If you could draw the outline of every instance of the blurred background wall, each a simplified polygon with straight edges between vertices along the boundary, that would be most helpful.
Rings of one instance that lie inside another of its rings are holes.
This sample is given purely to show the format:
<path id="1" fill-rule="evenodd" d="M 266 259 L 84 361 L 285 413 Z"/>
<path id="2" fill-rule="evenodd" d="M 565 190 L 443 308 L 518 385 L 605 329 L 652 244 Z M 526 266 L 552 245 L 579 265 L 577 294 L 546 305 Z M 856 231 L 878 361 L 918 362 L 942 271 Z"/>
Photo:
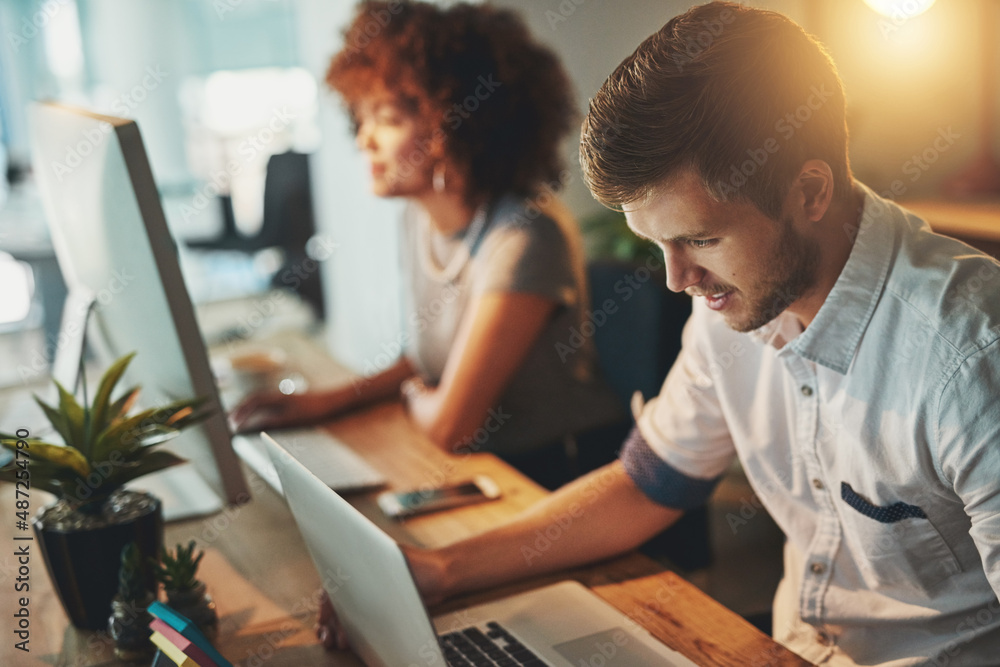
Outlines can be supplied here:
<path id="1" fill-rule="evenodd" d="M 10 185 L 0 190 L 0 252 L 44 243 L 44 222 L 31 190 L 25 109 L 30 100 L 50 98 L 138 120 L 172 227 L 179 238 L 196 244 L 217 237 L 226 222 L 217 195 L 229 196 L 231 222 L 248 235 L 262 226 L 262 193 L 268 156 L 290 150 L 309 154 L 317 236 L 325 243 L 321 268 L 328 342 L 335 355 L 362 371 L 393 350 L 400 324 L 397 248 L 398 202 L 380 201 L 368 194 L 366 171 L 338 103 L 321 82 L 329 58 L 338 48 L 354 3 L 342 0 L 0 0 L 0 129 Z M 901 180 L 906 197 L 936 196 L 943 182 L 969 160 L 984 142 L 979 120 L 982 92 L 979 82 L 985 53 L 995 62 L 998 50 L 984 43 L 982 1 L 940 0 L 921 16 L 882 17 L 861 0 L 763 0 L 747 3 L 785 12 L 826 43 L 840 69 L 848 91 L 852 162 L 857 177 L 881 192 Z M 499 0 L 499 4 L 523 11 L 534 33 L 561 55 L 575 83 L 581 112 L 606 76 L 649 34 L 694 3 L 675 0 Z M 265 254 L 238 261 L 228 256 L 205 261 L 188 258 L 185 270 L 200 278 L 191 290 L 197 300 L 216 299 L 262 288 L 279 260 Z M 583 186 L 576 159 L 576 137 L 565 148 L 573 173 L 564 195 L 577 215 L 585 218 L 600 210 Z M 954 140 L 931 161 L 918 159 L 944 131 Z M 21 308 L 10 295 L 0 294 L 0 310 Z"/>

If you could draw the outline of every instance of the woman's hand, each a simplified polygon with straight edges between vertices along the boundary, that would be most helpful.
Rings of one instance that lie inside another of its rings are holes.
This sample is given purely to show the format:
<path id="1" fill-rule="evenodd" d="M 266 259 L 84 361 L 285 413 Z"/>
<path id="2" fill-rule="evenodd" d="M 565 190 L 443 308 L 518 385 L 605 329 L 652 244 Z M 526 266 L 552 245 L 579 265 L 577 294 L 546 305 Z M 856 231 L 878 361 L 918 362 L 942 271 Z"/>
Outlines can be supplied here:
<path id="1" fill-rule="evenodd" d="M 286 395 L 279 392 L 262 392 L 250 395 L 231 411 L 229 417 L 232 430 L 236 432 L 256 431 L 293 426 L 306 423 L 319 421 L 344 408 L 337 392 L 313 392 Z"/>
<path id="2" fill-rule="evenodd" d="M 399 545 L 407 560 L 418 589 L 426 605 L 430 606 L 439 602 L 446 597 L 445 584 L 446 567 L 444 558 L 438 552 L 404 545 Z M 345 650 L 349 648 L 346 633 L 324 589 L 320 602 L 320 607 L 315 631 L 320 643 L 328 650 Z"/>
<path id="3" fill-rule="evenodd" d="M 470 438 L 484 422 L 491 407 L 496 407 L 504 390 L 526 358 L 557 307 L 557 302 L 534 294 L 498 292 L 483 295 L 470 304 L 449 353 L 440 382 L 433 388 L 425 386 L 418 378 L 407 380 L 400 389 L 412 421 L 431 441 L 446 452 L 452 453 Z"/>
<path id="4" fill-rule="evenodd" d="M 272 428 L 278 428 L 325 420 L 352 409 L 395 397 L 403 380 L 413 375 L 413 370 L 408 361 L 404 357 L 388 368 L 370 377 L 356 378 L 349 384 L 331 389 L 286 395 L 273 391 L 252 394 L 243 400 L 229 415 L 231 428 L 235 432 L 256 431 Z"/>

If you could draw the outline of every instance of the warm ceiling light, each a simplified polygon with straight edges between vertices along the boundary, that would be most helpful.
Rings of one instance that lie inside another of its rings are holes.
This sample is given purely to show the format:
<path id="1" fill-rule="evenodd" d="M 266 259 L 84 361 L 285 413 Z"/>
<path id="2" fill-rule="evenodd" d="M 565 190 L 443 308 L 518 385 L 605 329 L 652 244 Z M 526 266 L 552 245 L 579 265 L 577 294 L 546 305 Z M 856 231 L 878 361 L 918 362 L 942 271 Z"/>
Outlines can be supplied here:
<path id="1" fill-rule="evenodd" d="M 888 17 L 895 19 L 906 19 L 911 18 L 923 13 L 933 5 L 936 0 L 865 0 L 866 4 L 876 11 Z"/>

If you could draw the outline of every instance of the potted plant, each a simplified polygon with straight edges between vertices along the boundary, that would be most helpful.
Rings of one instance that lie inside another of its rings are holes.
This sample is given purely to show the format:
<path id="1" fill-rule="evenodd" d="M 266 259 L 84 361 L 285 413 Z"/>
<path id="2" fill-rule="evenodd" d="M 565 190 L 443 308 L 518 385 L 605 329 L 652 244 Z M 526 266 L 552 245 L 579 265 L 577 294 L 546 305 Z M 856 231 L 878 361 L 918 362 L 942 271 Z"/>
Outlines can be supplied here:
<path id="1" fill-rule="evenodd" d="M 0 480 L 15 481 L 23 468 L 29 471 L 31 488 L 45 490 L 58 496 L 55 502 L 41 509 L 32 522 L 51 580 L 74 627 L 97 631 L 105 626 L 117 586 L 121 549 L 134 540 L 144 561 L 157 554 L 163 543 L 163 521 L 160 501 L 148 493 L 125 490 L 122 485 L 141 476 L 186 462 L 175 454 L 155 448 L 210 414 L 202 398 L 179 401 L 129 414 L 140 390 L 137 386 L 112 399 L 114 390 L 135 353 L 117 360 L 102 377 L 91 405 L 82 404 L 58 382 L 59 406 L 51 406 L 35 397 L 63 443 L 50 443 L 37 438 L 20 439 L 0 432 L 0 445 L 16 451 L 19 440 L 29 459 L 17 458 L 0 469 Z M 151 592 L 157 587 L 152 571 L 146 567 L 145 585 Z"/>
<path id="2" fill-rule="evenodd" d="M 191 540 L 186 548 L 179 543 L 173 553 L 164 548 L 161 552 L 160 562 L 155 565 L 155 576 L 163 584 L 168 603 L 173 609 L 193 622 L 210 641 L 217 635 L 218 621 L 215 604 L 207 593 L 205 584 L 196 578 L 197 569 L 205 551 L 200 551 L 195 555 L 195 541 Z"/>

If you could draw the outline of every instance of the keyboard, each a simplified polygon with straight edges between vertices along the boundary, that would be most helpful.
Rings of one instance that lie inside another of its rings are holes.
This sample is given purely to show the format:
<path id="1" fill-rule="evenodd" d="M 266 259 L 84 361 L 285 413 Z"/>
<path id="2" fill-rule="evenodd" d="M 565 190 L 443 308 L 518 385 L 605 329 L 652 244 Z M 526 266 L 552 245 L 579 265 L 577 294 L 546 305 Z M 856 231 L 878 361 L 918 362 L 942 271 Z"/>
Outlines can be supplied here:
<path id="1" fill-rule="evenodd" d="M 538 658 L 534 653 L 496 622 L 490 622 L 485 625 L 485 631 L 476 627 L 472 627 L 441 635 L 439 641 L 446 661 L 450 667 L 548 667 L 547 663 Z"/>
<path id="2" fill-rule="evenodd" d="M 347 492 L 373 488 L 386 484 L 386 478 L 351 449 L 324 430 L 317 427 L 268 431 L 268 433 L 292 455 L 329 487 L 339 492 Z M 246 462 L 249 467 L 281 494 L 281 483 L 264 446 L 263 440 L 259 434 L 244 434 L 233 437 L 233 446 L 238 455 Z"/>

